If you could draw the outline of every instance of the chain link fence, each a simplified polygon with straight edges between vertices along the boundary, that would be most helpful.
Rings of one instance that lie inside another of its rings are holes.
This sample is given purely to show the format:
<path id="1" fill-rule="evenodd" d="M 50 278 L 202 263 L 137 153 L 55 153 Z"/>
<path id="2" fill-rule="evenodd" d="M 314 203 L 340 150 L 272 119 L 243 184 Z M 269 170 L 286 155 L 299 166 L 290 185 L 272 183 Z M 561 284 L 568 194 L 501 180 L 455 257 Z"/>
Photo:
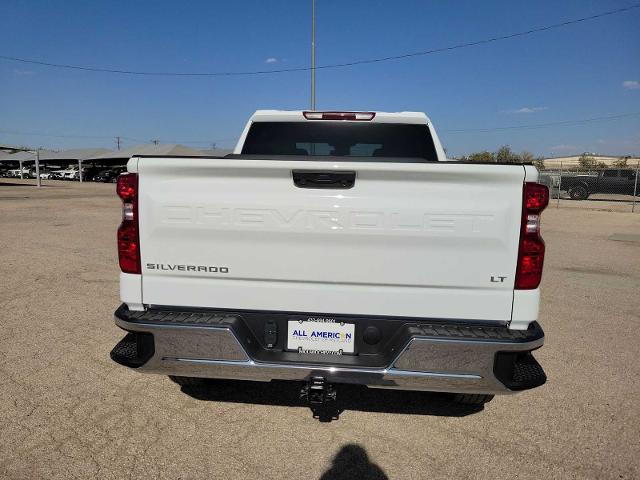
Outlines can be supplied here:
<path id="1" fill-rule="evenodd" d="M 576 167 L 563 169 L 561 165 L 558 170 L 545 170 L 540 172 L 540 182 L 545 184 L 549 187 L 552 206 L 561 207 L 576 207 L 618 211 L 640 212 L 640 161 L 631 166 L 591 169 L 592 170 Z"/>

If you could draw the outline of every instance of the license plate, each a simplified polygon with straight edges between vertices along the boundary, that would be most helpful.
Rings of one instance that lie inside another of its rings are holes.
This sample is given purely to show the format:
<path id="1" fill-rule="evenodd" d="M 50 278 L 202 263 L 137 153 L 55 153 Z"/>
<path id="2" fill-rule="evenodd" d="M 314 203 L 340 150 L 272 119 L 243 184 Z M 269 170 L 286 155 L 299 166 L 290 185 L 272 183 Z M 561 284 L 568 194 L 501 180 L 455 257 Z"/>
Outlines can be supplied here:
<path id="1" fill-rule="evenodd" d="M 294 320 L 288 322 L 288 326 L 287 349 L 310 354 L 326 354 L 339 355 L 354 352 L 355 334 L 355 324 L 335 322 L 331 322 L 304 320 Z"/>

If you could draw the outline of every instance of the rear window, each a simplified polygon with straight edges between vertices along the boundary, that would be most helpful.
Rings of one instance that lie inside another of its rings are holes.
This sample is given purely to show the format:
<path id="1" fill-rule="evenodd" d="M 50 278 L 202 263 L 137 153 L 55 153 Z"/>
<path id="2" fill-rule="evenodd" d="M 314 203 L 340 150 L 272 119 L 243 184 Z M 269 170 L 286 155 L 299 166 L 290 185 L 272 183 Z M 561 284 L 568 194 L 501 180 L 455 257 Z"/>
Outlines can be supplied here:
<path id="1" fill-rule="evenodd" d="M 331 157 L 349 157 L 353 160 L 364 157 L 380 157 L 380 161 L 388 161 L 392 162 L 407 161 L 434 162 L 438 160 L 428 125 L 371 123 L 366 122 L 336 122 L 309 121 L 305 122 L 254 122 L 250 128 L 241 154 L 254 155 Z"/>

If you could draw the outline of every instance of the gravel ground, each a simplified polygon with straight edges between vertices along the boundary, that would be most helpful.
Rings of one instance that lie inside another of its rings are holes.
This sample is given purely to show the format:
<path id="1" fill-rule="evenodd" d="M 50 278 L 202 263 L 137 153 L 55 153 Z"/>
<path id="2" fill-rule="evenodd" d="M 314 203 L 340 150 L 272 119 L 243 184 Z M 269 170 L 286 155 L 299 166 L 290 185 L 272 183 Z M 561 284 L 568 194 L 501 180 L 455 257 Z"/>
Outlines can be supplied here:
<path id="1" fill-rule="evenodd" d="M 640 297 L 640 214 L 573 208 L 550 208 L 543 216 L 543 229 L 548 248 L 541 317 L 547 343 L 536 355 L 550 376 L 546 386 L 516 396 L 497 397 L 481 411 L 452 406 L 440 395 L 346 388 L 339 393 L 346 402 L 338 420 L 322 424 L 296 400 L 296 384 L 221 383 L 217 388 L 184 391 L 165 377 L 139 374 L 110 362 L 109 351 L 124 334 L 113 324 L 112 313 L 119 303 L 114 233 L 121 214 L 113 185 L 54 182 L 39 190 L 16 180 L 0 179 L 0 406 L 0 478 L 267 478 L 351 479 L 526 478 L 602 478 L 631 479 L 640 477 L 640 370 L 637 358 Z"/>

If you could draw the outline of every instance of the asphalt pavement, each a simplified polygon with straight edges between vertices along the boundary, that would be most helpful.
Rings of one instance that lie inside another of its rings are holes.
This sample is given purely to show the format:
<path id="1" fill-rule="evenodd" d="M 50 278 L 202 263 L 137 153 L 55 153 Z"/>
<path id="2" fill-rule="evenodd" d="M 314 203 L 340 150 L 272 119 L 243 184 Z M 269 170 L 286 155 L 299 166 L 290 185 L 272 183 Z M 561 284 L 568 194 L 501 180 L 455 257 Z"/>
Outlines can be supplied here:
<path id="1" fill-rule="evenodd" d="M 182 389 L 166 377 L 140 374 L 111 362 L 108 352 L 124 334 L 113 323 L 112 314 L 119 302 L 115 231 L 121 215 L 113 185 L 48 181 L 41 190 L 18 180 L 0 180 L 0 479 L 56 478 L 269 479 L 400 479 L 489 478 L 493 479 L 590 478 L 632 479 L 640 477 L 640 370 L 638 361 L 640 317 L 640 215 L 597 208 L 549 208 L 543 215 L 543 234 L 548 248 L 542 292 L 541 323 L 546 331 L 546 344 L 536 355 L 550 377 L 546 386 L 517 395 L 497 397 L 482 410 L 455 406 L 441 395 L 342 387 L 337 421 L 321 422 L 297 399 L 298 385 L 286 383 L 217 382 L 205 389 Z"/>

